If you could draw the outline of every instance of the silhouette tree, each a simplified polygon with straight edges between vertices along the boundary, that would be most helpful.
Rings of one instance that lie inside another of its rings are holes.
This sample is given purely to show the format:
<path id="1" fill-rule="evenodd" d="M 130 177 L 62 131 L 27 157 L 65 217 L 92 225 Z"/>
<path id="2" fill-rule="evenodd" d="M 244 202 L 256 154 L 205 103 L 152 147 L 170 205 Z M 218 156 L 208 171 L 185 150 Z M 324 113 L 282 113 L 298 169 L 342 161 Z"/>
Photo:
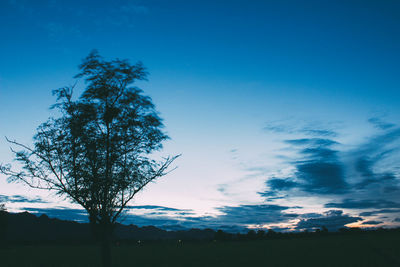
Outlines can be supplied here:
<path id="1" fill-rule="evenodd" d="M 257 239 L 263 239 L 264 238 L 266 233 L 265 232 L 264 230 L 259 229 L 257 232 Z"/>
<path id="2" fill-rule="evenodd" d="M 0 247 L 1 247 L 6 244 L 5 243 L 7 228 L 7 215 L 5 205 L 4 203 L 0 203 Z"/>
<path id="3" fill-rule="evenodd" d="M 255 240 L 257 236 L 257 234 L 255 230 L 249 230 L 247 234 L 248 241 L 249 240 Z"/>
<path id="4" fill-rule="evenodd" d="M 275 238 L 277 235 L 277 233 L 272 229 L 268 229 L 266 236 L 269 238 Z"/>
<path id="5" fill-rule="evenodd" d="M 17 160 L 23 165 L 23 170 L 19 172 L 13 171 L 9 165 L 1 165 L 1 171 L 8 176 L 10 181 L 21 181 L 34 188 L 54 190 L 58 195 L 62 195 L 79 204 L 87 211 L 94 235 L 102 244 L 103 266 L 111 266 L 110 244 L 113 227 L 129 201 L 151 181 L 166 174 L 169 166 L 177 156 L 164 158 L 160 161 L 151 160 L 150 154 L 162 148 L 162 142 L 169 138 L 162 130 L 163 124 L 150 98 L 143 95 L 141 90 L 133 85 L 136 80 L 146 80 L 147 72 L 140 62 L 133 65 L 126 60 L 106 61 L 94 50 L 83 61 L 79 67 L 81 71 L 74 78 L 84 78 L 86 87 L 80 97 L 74 101 L 73 94 L 74 86 L 66 87 L 52 91 L 58 101 L 50 108 L 58 110 L 61 115 L 57 118 L 51 118 L 39 126 L 35 135 L 33 148 L 8 139 L 11 144 L 20 147 L 21 151 L 13 151 Z"/>
<path id="6" fill-rule="evenodd" d="M 219 231 L 218 229 L 214 236 L 214 239 L 220 241 L 224 241 L 231 240 L 232 238 L 232 234 L 225 232 L 224 231 L 219 229 Z"/>

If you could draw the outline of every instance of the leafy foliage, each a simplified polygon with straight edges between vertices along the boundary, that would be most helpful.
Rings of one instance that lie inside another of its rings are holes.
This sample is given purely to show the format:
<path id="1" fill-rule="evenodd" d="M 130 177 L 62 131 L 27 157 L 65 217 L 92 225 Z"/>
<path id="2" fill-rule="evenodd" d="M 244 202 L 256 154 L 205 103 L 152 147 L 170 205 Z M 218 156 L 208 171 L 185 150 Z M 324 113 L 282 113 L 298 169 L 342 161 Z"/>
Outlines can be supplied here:
<path id="1" fill-rule="evenodd" d="M 35 188 L 55 190 L 59 195 L 65 196 L 84 207 L 89 214 L 91 223 L 115 223 L 126 205 L 142 188 L 155 179 L 166 174 L 169 166 L 176 157 L 166 157 L 159 163 L 150 158 L 151 153 L 162 148 L 162 142 L 169 137 L 162 131 L 163 124 L 150 98 L 144 95 L 142 91 L 133 85 L 136 80 L 145 80 L 147 72 L 141 63 L 131 64 L 125 60 L 104 61 L 95 50 L 80 64 L 80 73 L 74 77 L 84 79 L 87 85 L 80 98 L 74 101 L 73 94 L 74 86 L 54 90 L 53 94 L 57 97 L 57 103 L 51 107 L 61 112 L 60 118 L 52 118 L 40 125 L 34 138 L 34 147 L 30 148 L 15 141 L 7 140 L 23 150 L 14 152 L 17 160 L 23 164 L 23 171 L 19 172 L 12 171 L 10 166 L 2 166 L 1 171 L 9 176 L 10 181 L 21 181 Z"/>

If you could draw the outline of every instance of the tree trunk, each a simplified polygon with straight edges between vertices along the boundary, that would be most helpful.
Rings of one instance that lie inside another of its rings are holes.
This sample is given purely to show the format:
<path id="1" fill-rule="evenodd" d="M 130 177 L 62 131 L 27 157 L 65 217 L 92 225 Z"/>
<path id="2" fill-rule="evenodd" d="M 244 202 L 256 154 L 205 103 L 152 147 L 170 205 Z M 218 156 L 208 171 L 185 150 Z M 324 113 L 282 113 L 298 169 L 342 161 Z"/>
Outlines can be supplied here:
<path id="1" fill-rule="evenodd" d="M 5 211 L 0 210 L 0 248 L 5 247 L 6 245 L 7 226 L 8 215 Z"/>
<path id="2" fill-rule="evenodd" d="M 105 237 L 102 241 L 101 247 L 101 251 L 102 265 L 104 267 L 111 267 L 111 250 L 110 239 Z"/>
<path id="3" fill-rule="evenodd" d="M 105 267 L 111 267 L 112 258 L 111 251 L 111 237 L 113 228 L 111 224 L 108 222 L 104 222 L 99 226 L 100 230 L 101 252 L 102 266 Z"/>
<path id="4" fill-rule="evenodd" d="M 112 233 L 114 228 L 112 223 L 110 222 L 108 217 L 104 218 L 103 217 L 101 221 L 97 220 L 97 215 L 94 213 L 89 213 L 89 218 L 90 228 L 92 233 L 92 237 L 94 242 L 99 245 L 101 262 L 103 267 L 111 267 L 112 258 L 111 255 L 111 249 Z"/>
<path id="5" fill-rule="evenodd" d="M 89 222 L 91 233 L 92 240 L 96 243 L 100 241 L 100 236 L 99 225 L 97 221 L 91 216 L 89 216 Z"/>

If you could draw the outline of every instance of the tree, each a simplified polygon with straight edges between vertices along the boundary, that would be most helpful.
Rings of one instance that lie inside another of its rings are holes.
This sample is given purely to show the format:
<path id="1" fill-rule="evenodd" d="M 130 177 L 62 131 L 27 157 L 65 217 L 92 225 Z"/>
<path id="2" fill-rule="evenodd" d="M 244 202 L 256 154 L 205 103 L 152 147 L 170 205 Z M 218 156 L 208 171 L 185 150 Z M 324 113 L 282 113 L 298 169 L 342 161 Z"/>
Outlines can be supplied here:
<path id="1" fill-rule="evenodd" d="M 1 166 L 1 171 L 8 176 L 10 181 L 20 181 L 34 188 L 53 190 L 59 195 L 64 196 L 79 204 L 87 211 L 94 235 L 102 244 L 103 266 L 111 266 L 110 243 L 113 227 L 130 200 L 150 182 L 166 174 L 169 166 L 177 156 L 164 158 L 160 162 L 150 158 L 151 153 L 162 148 L 162 142 L 169 138 L 162 130 L 163 124 L 150 98 L 144 95 L 142 91 L 133 85 L 136 80 L 146 80 L 147 72 L 140 62 L 133 65 L 126 60 L 106 61 L 94 50 L 83 61 L 76 79 L 83 78 L 87 85 L 79 99 L 73 99 L 73 86 L 54 90 L 53 93 L 57 98 L 56 104 L 50 108 L 60 111 L 58 118 L 52 118 L 38 127 L 32 148 L 12 140 L 6 139 L 13 145 L 19 147 L 21 151 L 12 150 L 16 158 L 23 166 L 23 170 L 18 172 L 12 170 L 9 164 Z"/>
<path id="2" fill-rule="evenodd" d="M 219 229 L 219 231 L 218 229 L 214 236 L 215 240 L 222 241 L 227 241 L 232 239 L 232 234 L 225 232 L 224 231 Z"/>
<path id="3" fill-rule="evenodd" d="M 249 230 L 247 234 L 247 236 L 248 240 L 252 240 L 256 239 L 257 235 L 255 230 Z"/>
<path id="4" fill-rule="evenodd" d="M 265 231 L 260 229 L 257 231 L 257 239 L 263 239 L 265 236 Z"/>
<path id="5" fill-rule="evenodd" d="M 1 203 L 0 204 L 0 246 L 1 248 L 4 244 L 5 245 L 6 236 L 7 228 L 7 214 L 5 204 Z"/>

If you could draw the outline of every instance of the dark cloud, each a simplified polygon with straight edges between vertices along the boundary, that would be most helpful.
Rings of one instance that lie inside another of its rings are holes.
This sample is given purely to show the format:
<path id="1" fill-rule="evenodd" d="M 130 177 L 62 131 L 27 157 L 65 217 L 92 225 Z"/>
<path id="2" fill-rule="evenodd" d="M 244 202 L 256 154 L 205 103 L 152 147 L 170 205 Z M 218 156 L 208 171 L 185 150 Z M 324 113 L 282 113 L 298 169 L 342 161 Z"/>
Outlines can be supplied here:
<path id="1" fill-rule="evenodd" d="M 309 192 L 321 194 L 336 194 L 345 193 L 347 185 L 346 184 L 342 164 L 338 162 L 327 162 L 323 160 L 311 160 L 297 165 L 296 177 L 304 182 L 301 185 L 301 187 L 304 191 Z"/>
<path id="2" fill-rule="evenodd" d="M 267 185 L 273 190 L 279 190 L 279 191 L 283 190 L 287 190 L 298 186 L 298 183 L 295 182 L 289 179 L 284 179 L 274 178 L 267 181 Z"/>
<path id="3" fill-rule="evenodd" d="M 299 230 L 312 229 L 324 226 L 331 230 L 336 230 L 346 224 L 357 221 L 362 219 L 345 215 L 339 210 L 332 210 L 323 214 L 312 213 L 299 215 L 301 214 L 285 212 L 291 208 L 300 208 L 275 205 L 242 205 L 240 206 L 229 206 L 217 208 L 224 214 L 217 216 L 202 216 L 198 217 L 185 215 L 180 217 L 145 215 L 139 215 L 128 213 L 124 213 L 118 222 L 125 224 L 134 224 L 140 226 L 155 226 L 167 230 L 181 230 L 193 228 L 203 228 L 222 229 L 229 232 L 244 232 L 248 231 L 247 225 L 252 224 L 287 223 L 295 218 L 301 218 L 295 228 Z M 25 208 L 24 210 L 34 213 L 38 215 L 45 214 L 50 217 L 65 220 L 73 220 L 81 222 L 88 222 L 88 217 L 86 212 L 82 209 L 54 208 Z"/>
<path id="4" fill-rule="evenodd" d="M 383 192 L 386 193 L 392 193 L 398 191 L 400 191 L 400 187 L 398 185 L 396 180 L 396 185 L 391 185 L 383 186 Z M 392 175 L 391 177 L 393 177 Z"/>
<path id="5" fill-rule="evenodd" d="M 277 133 L 296 134 L 303 134 L 308 136 L 312 136 L 316 137 L 320 136 L 325 137 L 336 137 L 337 133 L 331 129 L 324 128 L 321 124 L 317 123 L 308 124 L 304 125 L 304 122 L 299 124 L 298 120 L 296 123 L 287 120 L 280 120 L 282 121 L 268 122 L 267 125 L 262 129 L 269 132 Z"/>
<path id="6" fill-rule="evenodd" d="M 285 142 L 292 145 L 297 149 L 298 146 L 302 147 L 298 151 L 300 158 L 299 160 L 290 162 L 295 168 L 294 176 L 287 178 L 273 178 L 266 181 L 267 189 L 265 192 L 258 193 L 264 197 L 277 196 L 280 191 L 288 191 L 292 189 L 297 189 L 306 193 L 327 194 L 343 194 L 347 192 L 348 186 L 345 180 L 344 165 L 339 159 L 337 150 L 331 147 L 339 143 L 331 139 L 311 138 L 303 138 L 287 140 Z"/>
<path id="7" fill-rule="evenodd" d="M 193 216 L 193 213 L 181 211 L 178 209 L 156 206 L 133 206 L 141 208 L 144 207 L 150 211 L 156 210 L 156 211 L 141 215 L 134 214 L 129 211 L 123 213 L 118 222 L 125 224 L 134 224 L 140 226 L 155 226 L 166 230 L 198 228 L 204 228 L 221 229 L 232 232 L 247 232 L 247 224 L 263 224 L 281 222 L 287 222 L 292 219 L 298 217 L 298 214 L 292 213 L 284 213 L 289 207 L 276 205 L 243 205 L 234 207 L 230 206 L 217 208 L 223 214 L 216 216 Z M 38 215 L 45 214 L 52 218 L 58 218 L 64 220 L 73 220 L 81 222 L 88 222 L 88 216 L 85 210 L 81 209 L 55 208 L 24 208 L 23 210 L 31 212 Z M 166 211 L 180 211 L 169 215 L 162 211 L 157 213 L 157 208 L 160 210 L 166 208 Z"/>
<path id="8" fill-rule="evenodd" d="M 299 187 L 304 191 L 322 194 L 341 193 L 345 192 L 347 186 L 345 179 L 343 163 L 339 160 L 338 151 L 332 148 L 332 146 L 338 144 L 336 141 L 328 139 L 314 138 L 305 138 L 301 139 L 286 140 L 286 143 L 296 146 L 301 146 L 303 147 L 299 152 L 301 159 L 292 163 L 296 166 L 296 171 L 294 176 L 298 182 Z"/>
<path id="9" fill-rule="evenodd" d="M 369 119 L 368 118 L 368 122 L 374 125 L 374 127 L 382 130 L 386 130 L 395 126 L 395 124 L 391 123 L 384 122 L 381 118 L 377 117 L 373 117 Z"/>
<path id="10" fill-rule="evenodd" d="M 291 218 L 287 216 L 286 217 L 287 213 L 282 212 L 292 207 L 274 205 L 251 205 L 229 206 L 218 208 L 218 210 L 224 213 L 216 218 L 217 221 L 235 224 L 244 224 L 242 225 L 251 224 L 259 224 L 274 223 L 286 221 Z"/>
<path id="11" fill-rule="evenodd" d="M 168 230 L 173 229 L 169 226 L 174 225 L 174 227 L 179 224 L 180 225 L 185 218 L 189 218 L 194 215 L 193 210 L 189 209 L 180 209 L 162 206 L 150 205 L 143 205 L 141 206 L 129 206 L 121 217 L 120 221 L 124 223 L 132 223 L 141 226 L 152 225 Z M 140 210 L 145 210 L 145 214 L 136 215 L 135 212 Z M 182 224 L 180 227 L 184 227 Z"/>
<path id="12" fill-rule="evenodd" d="M 337 141 L 327 138 L 308 138 L 292 139 L 284 141 L 287 144 L 291 145 L 298 153 L 300 157 L 298 161 L 288 161 L 296 168 L 293 177 L 277 178 L 270 179 L 266 181 L 267 191 L 259 193 L 263 196 L 277 196 L 279 191 L 288 191 L 295 188 L 302 192 L 321 194 L 337 194 L 356 193 L 360 190 L 373 186 L 375 191 L 378 190 L 382 193 L 391 193 L 400 191 L 400 186 L 397 178 L 398 174 L 398 170 L 389 167 L 395 163 L 387 163 L 387 159 L 399 154 L 399 150 L 400 146 L 396 143 L 400 137 L 400 128 L 385 127 L 386 131 L 382 134 L 372 137 L 365 144 L 361 145 L 352 152 L 342 152 L 335 148 L 340 145 Z M 347 170 L 354 170 L 360 179 L 358 181 L 348 176 Z M 344 161 L 341 155 L 352 155 L 356 156 L 354 161 Z M 386 169 L 381 168 L 386 165 Z"/>
<path id="13" fill-rule="evenodd" d="M 284 141 L 293 151 L 297 152 L 296 159 L 286 157 L 283 160 L 294 168 L 293 174 L 285 177 L 273 177 L 266 180 L 266 190 L 258 193 L 268 200 L 285 196 L 299 196 L 310 193 L 322 195 L 327 194 L 334 196 L 339 200 L 324 204 L 326 208 L 359 209 L 367 210 L 359 216 L 372 216 L 387 213 L 400 213 L 400 202 L 397 194 L 400 190 L 400 169 L 397 164 L 400 159 L 400 128 L 393 124 L 384 122 L 378 118 L 372 118 L 368 121 L 381 130 L 379 134 L 366 138 L 364 142 L 358 145 L 352 145 L 353 149 L 346 151 L 346 144 L 342 144 L 331 138 L 335 136 L 333 132 L 325 132 L 308 127 L 307 130 L 317 135 L 306 138 L 289 139 Z M 290 126 L 285 129 L 284 125 L 269 125 L 267 130 L 280 131 L 286 130 L 286 133 L 300 133 L 300 127 Z M 320 219 L 317 213 L 315 218 L 305 218 L 302 214 L 303 222 L 310 223 Z M 321 218 L 325 220 L 332 220 L 327 218 Z M 307 127 L 302 127 L 303 131 Z M 392 215 L 389 219 L 393 219 Z"/>
<path id="14" fill-rule="evenodd" d="M 360 224 L 364 225 L 377 225 L 383 223 L 383 221 L 376 221 L 373 220 L 369 221 L 365 221 Z"/>
<path id="15" fill-rule="evenodd" d="M 299 215 L 295 213 L 286 213 L 286 211 L 291 208 L 300 208 L 298 207 L 291 207 L 275 205 L 242 205 L 238 206 L 228 206 L 217 208 L 222 214 L 217 216 L 201 216 L 203 217 L 186 216 L 181 218 L 179 225 L 188 228 L 204 228 L 221 229 L 230 232 L 247 232 L 248 230 L 247 226 L 250 224 L 259 224 L 259 225 L 271 223 L 283 222 L 288 222 L 293 219 L 298 217 Z"/>
<path id="16" fill-rule="evenodd" d="M 304 155 L 308 155 L 314 158 L 315 158 L 319 159 L 324 158 L 328 159 L 329 157 L 331 159 L 335 157 L 337 153 L 337 151 L 331 149 L 320 147 L 316 148 L 306 148 L 300 151 L 300 153 Z"/>
<path id="17" fill-rule="evenodd" d="M 376 197 L 377 194 L 389 194 L 400 190 L 399 182 L 398 178 L 399 174 L 399 169 L 396 167 L 399 160 L 400 152 L 400 128 L 386 127 L 381 127 L 384 131 L 380 134 L 372 137 L 364 144 L 360 146 L 352 152 L 355 159 L 354 169 L 361 179 L 361 180 L 354 184 L 354 191 L 361 189 L 368 189 L 371 193 L 371 197 Z"/>
<path id="18" fill-rule="evenodd" d="M 127 224 L 127 225 L 132 224 L 136 225 L 140 227 L 145 226 L 153 226 L 167 230 L 170 230 L 175 229 L 179 226 L 181 228 L 191 228 L 190 225 L 186 225 L 185 226 L 184 221 L 178 219 L 165 216 L 164 217 L 160 216 L 146 216 L 131 214 L 125 214 L 118 220 L 120 223 Z"/>
<path id="19" fill-rule="evenodd" d="M 302 219 L 297 223 L 296 228 L 298 230 L 310 230 L 318 228 L 326 227 L 329 231 L 336 231 L 341 228 L 348 224 L 356 222 L 363 219 L 359 217 L 354 217 L 343 213 L 343 211 L 339 210 L 331 210 L 324 213 L 319 217 L 314 218 Z"/>
<path id="20" fill-rule="evenodd" d="M 400 203 L 395 202 L 387 200 L 379 199 L 360 200 L 348 199 L 344 199 L 342 202 L 336 203 L 333 202 L 325 204 L 326 209 L 327 208 L 336 208 L 357 209 L 367 209 L 376 208 L 374 209 L 383 208 L 400 208 Z"/>
<path id="21" fill-rule="evenodd" d="M 317 146 L 328 147 L 338 143 L 335 141 L 329 139 L 319 138 L 304 138 L 300 139 L 296 139 L 286 140 L 285 142 L 292 145 L 301 146 Z"/>
<path id="22" fill-rule="evenodd" d="M 394 153 L 394 152 L 398 152 L 398 143 L 397 142 L 400 138 L 400 128 L 398 127 L 396 128 L 391 128 L 379 135 L 369 138 L 368 142 L 356 149 L 354 152 L 359 154 L 363 156 L 369 156 L 374 155 L 387 156 Z M 390 147 L 392 148 L 387 148 L 388 146 L 393 144 L 397 144 L 396 148 Z"/>
<path id="23" fill-rule="evenodd" d="M 376 181 L 375 176 L 372 170 L 372 168 L 373 162 L 367 158 L 366 157 L 362 157 L 356 160 L 355 167 L 356 171 L 357 171 L 364 177 L 364 181 L 359 184 L 359 186 L 363 187 L 368 184 L 372 183 Z"/>
<path id="24" fill-rule="evenodd" d="M 395 217 L 394 222 L 400 222 L 400 218 L 396 218 Z"/>
<path id="25" fill-rule="evenodd" d="M 283 196 L 267 196 L 265 193 L 261 192 L 261 193 L 259 192 L 260 195 L 266 197 L 267 202 L 268 201 L 271 201 L 280 199 L 284 199 L 288 196 L 287 195 Z"/>
<path id="26" fill-rule="evenodd" d="M 303 139 L 287 140 L 286 142 L 293 145 L 300 145 L 306 147 L 299 151 L 301 159 L 292 163 L 296 166 L 296 171 L 294 175 L 300 189 L 306 192 L 309 192 L 321 194 L 343 193 L 347 190 L 347 185 L 345 181 L 344 167 L 337 154 L 339 152 L 330 147 L 338 143 L 336 141 L 328 139 L 311 138 L 313 139 Z"/>
<path id="27" fill-rule="evenodd" d="M 8 195 L 10 196 L 4 195 L 0 195 L 0 202 L 20 203 L 37 203 L 35 204 L 44 203 L 49 203 L 48 201 L 44 200 L 40 197 L 39 196 L 31 197 L 24 196 L 20 195 Z"/>
<path id="28" fill-rule="evenodd" d="M 282 215 L 285 217 L 292 218 L 296 218 L 300 216 L 299 214 L 291 213 L 286 213 Z"/>
<path id="29" fill-rule="evenodd" d="M 382 214 L 399 213 L 400 215 L 400 209 L 380 209 L 382 210 L 377 210 L 365 212 L 360 213 L 359 216 L 366 216 L 366 217 L 370 216 L 374 216 Z"/>
<path id="30" fill-rule="evenodd" d="M 387 192 L 392 191 L 396 191 L 399 189 L 397 185 L 396 177 L 393 173 L 389 172 L 377 173 L 373 170 L 374 166 L 379 162 L 383 160 L 384 156 L 394 151 L 392 150 L 386 151 L 379 153 L 373 157 L 363 156 L 356 159 L 355 166 L 355 170 L 359 173 L 363 180 L 354 185 L 357 188 L 362 189 L 372 185 L 376 186 L 376 184 L 383 185 L 387 185 L 385 191 Z"/>
<path id="31" fill-rule="evenodd" d="M 244 232 L 248 231 L 247 226 L 250 224 L 264 224 L 282 222 L 287 222 L 299 216 L 297 214 L 284 212 L 292 207 L 273 205 L 262 205 L 251 205 L 227 206 L 216 208 L 223 214 L 216 216 L 189 216 L 185 214 L 181 217 L 172 216 L 174 217 L 160 216 L 139 215 L 126 214 L 123 222 L 126 224 L 131 222 L 138 225 L 153 225 L 168 230 L 178 226 L 182 228 L 204 228 L 221 229 L 230 232 Z"/>

